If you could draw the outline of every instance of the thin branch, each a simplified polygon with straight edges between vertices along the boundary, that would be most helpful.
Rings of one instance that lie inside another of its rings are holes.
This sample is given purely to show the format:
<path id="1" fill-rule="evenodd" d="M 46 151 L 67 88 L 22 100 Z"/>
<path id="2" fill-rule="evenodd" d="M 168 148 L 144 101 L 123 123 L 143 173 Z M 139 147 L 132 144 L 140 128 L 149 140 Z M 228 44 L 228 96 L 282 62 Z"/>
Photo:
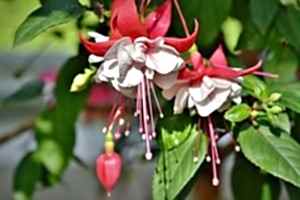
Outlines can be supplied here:
<path id="1" fill-rule="evenodd" d="M 1 133 L 0 136 L 0 145 L 2 145 L 11 140 L 16 138 L 17 137 L 26 133 L 26 131 L 30 130 L 32 129 L 34 125 L 34 121 L 32 120 L 29 121 L 24 123 L 20 125 L 20 126 L 13 130 L 5 133 Z"/>

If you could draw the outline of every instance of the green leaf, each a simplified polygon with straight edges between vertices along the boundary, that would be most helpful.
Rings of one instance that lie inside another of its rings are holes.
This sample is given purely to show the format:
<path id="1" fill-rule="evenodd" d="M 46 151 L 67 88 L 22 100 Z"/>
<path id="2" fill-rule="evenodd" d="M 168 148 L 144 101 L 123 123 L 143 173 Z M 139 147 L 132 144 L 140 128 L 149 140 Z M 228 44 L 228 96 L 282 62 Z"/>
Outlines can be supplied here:
<path id="1" fill-rule="evenodd" d="M 56 101 L 55 107 L 42 113 L 36 120 L 34 129 L 37 142 L 37 147 L 33 154 L 35 155 L 35 163 L 39 164 L 44 172 L 43 177 L 36 176 L 36 180 L 50 185 L 57 182 L 73 157 L 73 151 L 75 143 L 75 124 L 78 116 L 84 105 L 87 98 L 88 90 L 74 94 L 69 91 L 72 81 L 76 74 L 80 73 L 87 64 L 87 55 L 82 55 L 74 57 L 67 61 L 60 71 L 55 91 Z M 35 173 L 30 167 L 21 167 L 24 165 L 22 161 L 17 169 L 16 174 L 18 174 L 19 178 L 15 180 L 15 185 L 19 185 L 20 180 L 25 179 L 27 174 Z M 17 193 L 20 199 L 22 197 L 22 193 Z M 32 188 L 31 195 L 34 188 Z"/>
<path id="2" fill-rule="evenodd" d="M 270 50 L 267 57 L 266 61 L 263 66 L 264 70 L 271 73 L 279 75 L 279 78 L 275 79 L 267 79 L 267 82 L 271 84 L 276 83 L 285 83 L 297 80 L 296 74 L 297 72 L 298 64 L 298 60 L 297 56 L 288 46 L 280 44 L 276 44 Z"/>
<path id="3" fill-rule="evenodd" d="M 281 4 L 285 6 L 294 6 L 294 7 L 299 9 L 300 7 L 300 0 L 280 0 Z"/>
<path id="4" fill-rule="evenodd" d="M 228 17 L 231 7 L 232 0 L 196 0 L 198 1 L 181 2 L 182 9 L 190 28 L 192 28 L 193 24 L 193 19 L 195 18 L 199 20 L 201 27 L 199 35 L 199 45 L 206 47 L 214 43 L 218 36 L 221 31 L 221 27 L 225 19 Z M 182 27 L 178 18 L 174 19 L 173 28 L 177 34 L 182 33 Z M 175 14 L 174 16 L 178 17 Z"/>
<path id="5" fill-rule="evenodd" d="M 288 133 L 292 132 L 291 131 L 291 124 L 289 118 L 289 116 L 285 113 L 281 113 L 277 115 L 273 115 L 271 123 L 273 127 L 279 128 L 284 131 Z"/>
<path id="6" fill-rule="evenodd" d="M 269 92 L 267 87 L 265 83 L 260 79 L 254 76 L 248 76 L 244 78 L 242 82 L 243 88 L 244 88 L 246 92 L 262 101 L 263 101 L 267 100 L 269 96 Z"/>
<path id="7" fill-rule="evenodd" d="M 60 71 L 55 92 L 56 96 L 56 106 L 54 110 L 44 112 L 36 121 L 35 125 L 35 129 L 38 145 L 37 153 L 41 161 L 50 172 L 55 175 L 60 175 L 68 164 L 72 158 L 75 141 L 75 123 L 79 114 L 83 107 L 88 93 L 87 90 L 79 93 L 71 93 L 69 89 L 75 76 L 82 71 L 82 70 L 87 64 L 87 56 L 77 56 L 67 61 Z"/>
<path id="8" fill-rule="evenodd" d="M 23 85 L 13 93 L 10 95 L 6 97 L 1 100 L 1 104 L 3 104 L 20 103 L 25 101 L 32 100 L 42 94 L 43 87 L 44 85 L 42 81 L 37 80 L 33 80 L 28 82 Z"/>
<path id="9" fill-rule="evenodd" d="M 279 199 L 280 189 L 280 184 L 279 180 L 266 174 L 264 174 L 257 168 L 244 158 L 245 157 L 238 156 L 235 161 L 234 167 L 232 173 L 232 185 L 234 200 L 274 200 Z"/>
<path id="10" fill-rule="evenodd" d="M 42 33 L 53 27 L 70 22 L 70 21 L 78 18 L 82 15 L 84 11 L 83 7 L 79 4 L 77 0 L 48 0 L 43 3 L 41 7 L 31 13 L 25 20 L 18 28 L 15 35 L 15 39 L 14 44 L 15 46 L 30 41 Z"/>
<path id="11" fill-rule="evenodd" d="M 250 9 L 251 17 L 253 21 L 258 28 L 261 32 L 262 33 L 266 33 L 266 32 L 274 18 L 276 14 L 279 7 L 278 1 L 276 0 L 262 0 L 264 1 L 258 0 L 251 0 L 250 3 Z"/>
<path id="12" fill-rule="evenodd" d="M 240 132 L 238 139 L 239 144 L 240 142 L 241 149 L 246 158 L 258 167 L 274 176 L 284 180 L 295 185 L 295 186 L 300 187 L 300 145 L 292 138 L 287 134 L 283 132 L 278 136 L 273 135 L 270 131 L 268 127 L 261 127 L 257 130 L 252 127 Z"/>
<path id="13" fill-rule="evenodd" d="M 230 121 L 231 122 L 240 122 L 250 117 L 251 113 L 251 108 L 246 104 L 241 104 L 234 106 L 226 112 L 224 116 L 226 120 Z"/>
<path id="14" fill-rule="evenodd" d="M 156 200 L 166 199 L 171 200 L 176 199 L 195 175 L 202 163 L 205 157 L 207 150 L 207 139 L 205 135 L 198 132 L 194 126 L 188 138 L 181 144 L 177 146 L 171 150 L 167 150 L 164 146 L 158 159 L 154 176 L 153 181 L 153 199 Z M 198 155 L 198 159 L 195 163 L 194 158 L 195 155 Z M 171 132 L 168 134 L 172 134 Z"/>
<path id="15" fill-rule="evenodd" d="M 174 149 L 173 148 L 178 146 L 184 142 L 188 137 L 193 129 L 192 123 L 192 119 L 184 114 L 178 114 L 180 115 L 176 115 L 165 117 L 159 120 L 157 124 L 157 127 L 159 127 L 161 131 L 161 140 L 163 144 L 163 148 L 166 150 Z M 172 131 L 170 134 L 170 130 Z M 180 122 L 182 123 L 177 123 Z"/>
<path id="16" fill-rule="evenodd" d="M 224 22 L 222 26 L 222 31 L 224 36 L 224 40 L 227 47 L 230 51 L 230 52 L 234 54 L 236 53 L 235 50 L 237 46 L 239 39 L 243 29 L 243 26 L 241 22 L 237 19 L 232 17 L 228 17 Z"/>
<path id="17" fill-rule="evenodd" d="M 300 11 L 294 8 L 288 7 L 290 8 L 282 9 L 282 10 L 280 14 L 277 18 L 278 19 L 276 24 L 279 31 L 287 40 L 290 44 L 300 52 L 300 39 L 299 41 L 300 33 Z"/>
<path id="18" fill-rule="evenodd" d="M 32 197 L 34 190 L 42 175 L 42 166 L 37 160 L 33 153 L 28 153 L 22 160 L 18 166 L 14 177 L 14 200 L 28 200 L 32 199 Z"/>
<path id="19" fill-rule="evenodd" d="M 300 113 L 300 83 L 296 82 L 297 83 L 283 84 L 273 85 L 272 91 L 273 90 L 282 94 L 282 96 L 280 99 L 280 103 L 281 103 L 288 108 L 295 112 Z"/>

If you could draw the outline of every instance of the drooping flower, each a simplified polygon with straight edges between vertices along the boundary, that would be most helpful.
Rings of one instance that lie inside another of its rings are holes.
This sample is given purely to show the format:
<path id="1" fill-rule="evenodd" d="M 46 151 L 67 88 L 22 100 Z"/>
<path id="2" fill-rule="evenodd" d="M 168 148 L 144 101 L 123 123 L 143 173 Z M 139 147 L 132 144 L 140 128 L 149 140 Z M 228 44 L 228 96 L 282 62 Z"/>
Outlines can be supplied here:
<path id="1" fill-rule="evenodd" d="M 213 53 L 213 54 L 209 60 L 204 59 L 199 52 L 193 53 L 190 60 L 186 62 L 191 64 L 193 68 L 185 67 L 179 73 L 177 80 L 173 80 L 173 83 L 164 88 L 163 95 L 166 99 L 171 99 L 175 96 L 174 113 L 182 113 L 186 106 L 190 109 L 195 108 L 199 116 L 199 127 L 207 133 L 210 140 L 210 156 L 207 156 L 207 161 L 212 162 L 212 167 L 213 177 L 212 182 L 214 186 L 220 185 L 219 184 L 217 165 L 221 163 L 217 147 L 217 142 L 218 136 L 214 128 L 212 117 L 212 113 L 219 109 L 231 100 L 237 103 L 241 102 L 240 94 L 242 89 L 239 83 L 240 83 L 242 77 L 250 74 L 267 75 L 266 73 L 256 71 L 261 67 L 262 62 L 260 60 L 255 66 L 245 69 L 237 69 L 229 67 L 228 63 L 221 46 Z"/>
<path id="2" fill-rule="evenodd" d="M 165 89 L 163 93 L 167 99 L 171 99 L 176 96 L 175 100 L 174 111 L 176 113 L 181 113 L 185 107 L 191 108 L 196 107 L 199 116 L 203 117 L 207 117 L 217 110 L 221 108 L 228 100 L 232 100 L 239 104 L 240 100 L 241 87 L 239 84 L 241 78 L 246 75 L 255 73 L 261 66 L 261 60 L 254 66 L 244 70 L 236 69 L 229 67 L 221 46 L 214 52 L 214 53 L 210 59 L 206 60 L 197 52 L 192 55 L 190 61 L 193 67 L 192 69 L 187 67 L 181 70 L 178 77 L 177 83 L 170 87 Z"/>
<path id="3" fill-rule="evenodd" d="M 180 38 L 166 37 L 166 34 L 169 28 L 171 23 L 172 11 L 172 0 L 167 0 L 160 6 L 155 10 L 145 17 L 139 15 L 136 7 L 135 0 L 113 0 L 112 5 L 111 12 L 110 27 L 111 33 L 109 37 L 98 34 L 92 33 L 91 35 L 95 40 L 95 42 L 91 42 L 87 40 L 81 36 L 81 41 L 88 51 L 94 55 L 100 57 L 104 56 L 109 49 L 120 39 L 124 37 L 129 37 L 133 41 L 140 37 L 145 37 L 149 39 L 155 39 L 159 37 L 163 37 L 164 43 L 174 48 L 179 52 L 184 52 L 188 50 L 194 43 L 197 37 L 199 26 L 196 20 L 195 23 L 195 29 L 193 33 L 189 36 L 185 38 Z"/>
<path id="4" fill-rule="evenodd" d="M 191 48 L 196 39 L 198 31 L 198 23 L 195 21 L 195 29 L 193 33 L 185 38 L 179 38 L 165 37 L 171 22 L 172 0 L 167 0 L 155 10 L 145 17 L 143 16 L 145 7 L 142 0 L 141 12 L 140 16 L 137 10 L 136 5 L 134 0 L 115 0 L 112 2 L 110 26 L 111 33 L 109 37 L 93 32 L 89 34 L 96 42 L 91 42 L 81 37 L 82 43 L 91 54 L 89 58 L 90 63 L 101 63 L 96 76 L 96 81 L 101 82 L 103 81 L 111 83 L 113 87 L 126 96 L 132 97 L 136 99 L 136 108 L 135 115 L 139 117 L 139 130 L 146 142 L 146 158 L 151 160 L 152 156 L 150 142 L 156 135 L 155 131 L 154 116 L 152 101 L 153 98 L 161 117 L 163 115 L 155 90 L 155 85 L 162 86 L 163 80 L 167 80 L 176 78 L 178 70 L 182 67 L 184 60 L 180 57 L 180 53 L 186 51 Z M 117 105 L 112 111 L 112 116 L 118 116 L 123 123 L 122 116 L 124 109 L 124 103 L 121 102 L 121 105 Z M 116 120 L 113 118 L 112 122 L 103 131 L 110 131 L 111 124 L 117 124 Z"/>
<path id="5" fill-rule="evenodd" d="M 121 174 L 122 164 L 122 160 L 119 154 L 115 152 L 114 151 L 114 146 L 113 137 L 111 133 L 110 132 L 106 134 L 105 145 L 105 152 L 98 157 L 96 163 L 96 170 L 97 176 L 100 182 L 104 187 L 106 191 L 108 196 L 111 196 L 111 193 L 113 189 L 117 183 L 119 178 Z"/>

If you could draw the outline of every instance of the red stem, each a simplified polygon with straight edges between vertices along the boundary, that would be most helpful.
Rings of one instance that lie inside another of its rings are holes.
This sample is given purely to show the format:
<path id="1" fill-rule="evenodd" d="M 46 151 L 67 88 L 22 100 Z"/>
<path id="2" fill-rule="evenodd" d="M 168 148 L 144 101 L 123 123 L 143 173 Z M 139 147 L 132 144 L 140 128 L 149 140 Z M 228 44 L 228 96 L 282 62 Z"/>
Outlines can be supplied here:
<path id="1" fill-rule="evenodd" d="M 188 36 L 190 35 L 188 27 L 184 16 L 180 6 L 178 0 L 174 0 L 174 4 L 175 6 L 180 19 L 180 21 L 183 27 L 184 31 L 187 37 Z"/>

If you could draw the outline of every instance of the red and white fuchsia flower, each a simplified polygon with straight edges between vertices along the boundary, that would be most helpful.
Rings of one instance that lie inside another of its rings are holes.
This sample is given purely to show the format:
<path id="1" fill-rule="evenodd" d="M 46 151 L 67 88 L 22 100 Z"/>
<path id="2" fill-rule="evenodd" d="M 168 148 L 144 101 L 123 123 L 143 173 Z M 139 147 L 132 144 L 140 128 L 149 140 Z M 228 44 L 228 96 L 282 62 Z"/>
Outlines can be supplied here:
<path id="1" fill-rule="evenodd" d="M 199 116 L 199 128 L 209 135 L 210 143 L 210 156 L 207 156 L 207 161 L 212 162 L 213 177 L 212 182 L 215 186 L 219 185 L 219 181 L 217 169 L 217 165 L 221 163 L 217 147 L 217 142 L 218 136 L 215 131 L 212 118 L 212 114 L 230 101 L 237 103 L 241 103 L 241 92 L 242 88 L 240 84 L 242 77 L 251 74 L 270 76 L 270 74 L 258 71 L 262 63 L 260 60 L 255 66 L 245 69 L 237 69 L 229 67 L 229 66 L 221 45 L 213 54 L 209 60 L 204 59 L 199 52 L 194 52 L 191 57 L 186 63 L 192 65 L 192 68 L 186 67 L 181 70 L 178 75 L 177 80 L 173 80 L 173 84 L 166 88 L 164 88 L 163 95 L 166 99 L 170 100 L 175 96 L 174 111 L 175 114 L 182 113 L 186 106 L 190 109 L 195 108 Z"/>
<path id="2" fill-rule="evenodd" d="M 146 144 L 146 159 L 150 160 L 152 157 L 150 141 L 156 137 L 154 112 L 152 98 L 155 102 L 161 118 L 163 114 L 155 90 L 155 85 L 163 90 L 163 96 L 169 100 L 175 97 L 174 114 L 182 113 L 187 106 L 190 110 L 195 108 L 199 116 L 199 127 L 208 134 L 210 141 L 210 156 L 207 156 L 207 160 L 212 162 L 213 177 L 212 182 L 216 187 L 219 183 L 217 164 L 221 163 L 217 147 L 218 136 L 215 132 L 212 118 L 212 114 L 231 101 L 241 103 L 241 85 L 242 77 L 250 74 L 263 75 L 269 74 L 257 71 L 263 62 L 259 61 L 255 66 L 245 69 L 236 69 L 229 67 L 228 63 L 221 46 L 215 51 L 209 60 L 204 59 L 200 53 L 192 50 L 196 49 L 195 43 L 199 27 L 196 20 L 194 33 L 189 33 L 186 23 L 177 0 L 167 0 L 148 15 L 144 16 L 145 10 L 150 1 L 141 1 L 139 14 L 134 0 L 113 0 L 111 9 L 110 30 L 110 36 L 105 36 L 95 32 L 88 33 L 94 42 L 89 41 L 81 37 L 82 43 L 91 54 L 89 58 L 90 63 L 99 65 L 95 80 L 99 82 L 108 82 L 120 93 L 136 100 L 135 116 L 139 118 L 139 130 Z M 109 149 L 97 161 L 97 171 L 100 180 L 109 193 L 119 176 L 121 162 L 119 156 Z M 108 135 L 112 135 L 112 131 L 117 140 L 123 131 L 125 135 L 129 134 L 130 125 L 124 119 L 126 108 L 125 96 L 121 96 L 113 107 L 110 115 L 108 124 L 102 131 Z M 178 12 L 180 20 L 186 34 L 186 38 L 174 38 L 166 36 L 171 23 L 173 1 Z M 190 50 L 191 55 L 187 62 L 183 60 L 180 53 Z"/>
<path id="3" fill-rule="evenodd" d="M 91 54 L 89 58 L 90 63 L 101 63 L 96 76 L 96 81 L 103 81 L 111 83 L 113 87 L 126 96 L 133 97 L 136 99 L 136 109 L 135 116 L 139 116 L 139 130 L 146 142 L 146 157 L 149 161 L 152 157 L 150 142 L 156 135 L 155 131 L 154 114 L 152 99 L 154 99 L 161 117 L 163 116 L 155 90 L 155 85 L 160 86 L 168 80 L 176 78 L 178 70 L 182 67 L 184 62 L 179 54 L 190 49 L 195 42 L 198 31 L 198 23 L 195 21 L 195 29 L 193 33 L 185 38 L 179 38 L 165 37 L 171 23 L 172 11 L 172 0 L 167 0 L 155 10 L 145 17 L 144 12 L 149 2 L 142 1 L 139 14 L 134 0 L 115 0 L 112 2 L 110 26 L 111 33 L 109 37 L 93 32 L 89 34 L 96 42 L 91 42 L 81 37 L 82 43 Z M 106 128 L 104 128 L 104 132 L 111 131 L 117 123 L 118 125 L 116 129 L 118 134 L 124 123 L 122 116 L 126 110 L 124 101 L 113 108 L 111 115 L 111 120 Z"/>

